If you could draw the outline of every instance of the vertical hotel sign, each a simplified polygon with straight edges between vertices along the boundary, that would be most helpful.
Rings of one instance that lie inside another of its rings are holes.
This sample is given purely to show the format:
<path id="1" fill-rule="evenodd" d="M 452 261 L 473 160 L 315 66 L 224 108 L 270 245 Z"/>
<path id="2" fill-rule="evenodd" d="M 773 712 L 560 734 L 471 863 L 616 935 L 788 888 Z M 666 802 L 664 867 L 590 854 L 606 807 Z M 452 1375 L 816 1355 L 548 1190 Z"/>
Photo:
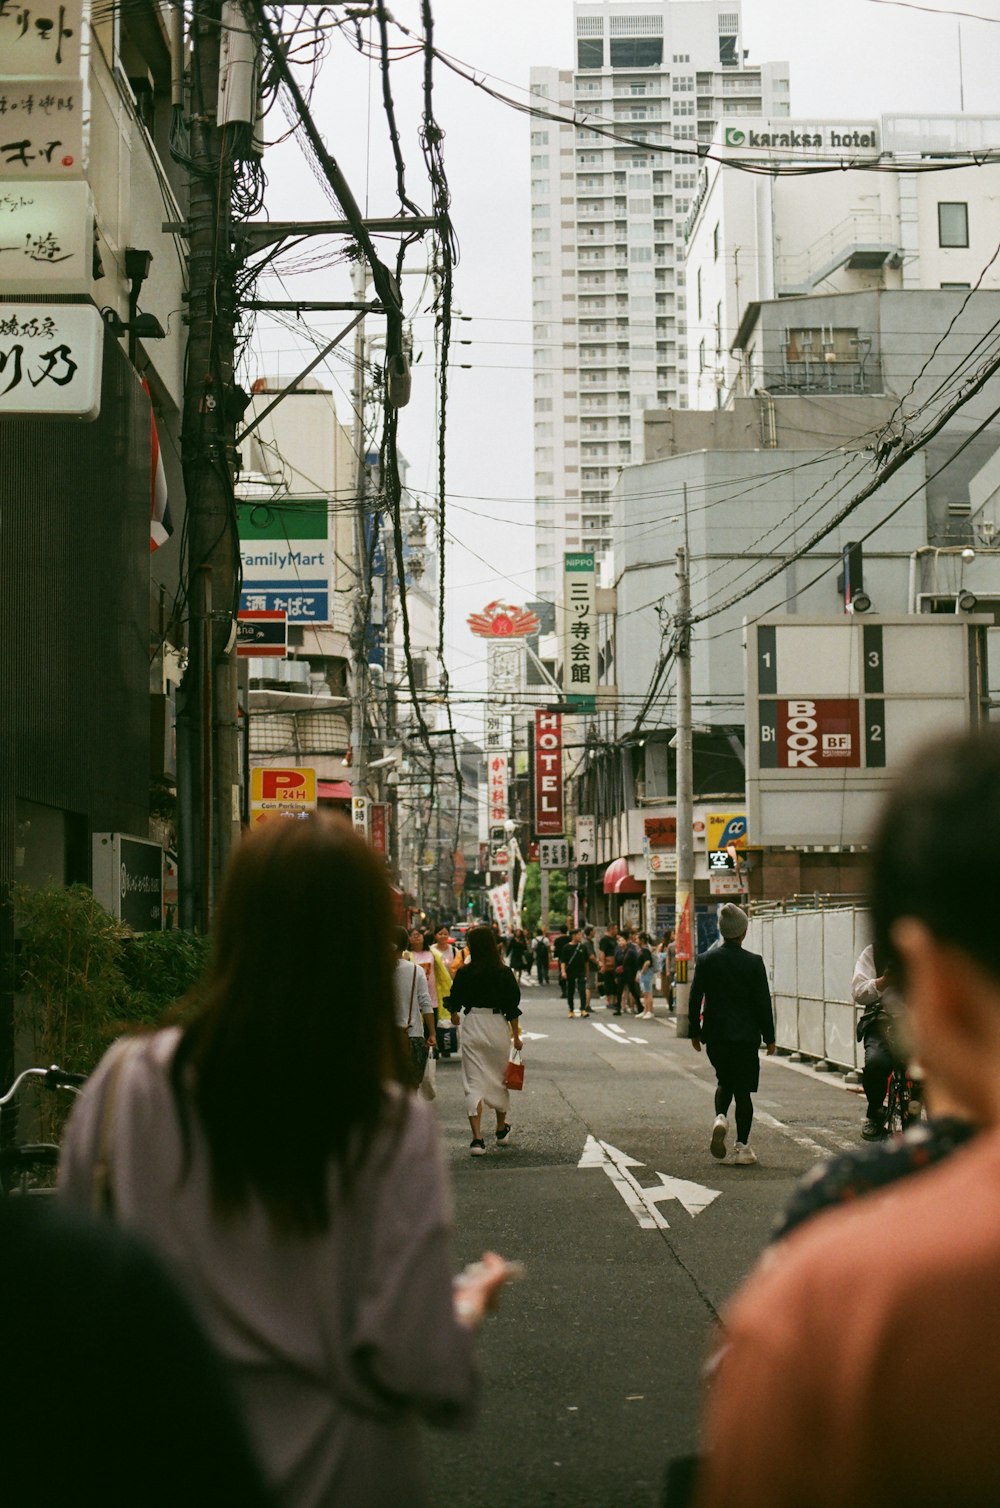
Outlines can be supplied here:
<path id="1" fill-rule="evenodd" d="M 572 552 L 564 554 L 564 669 L 563 682 L 566 701 L 584 713 L 595 709 L 597 682 L 596 589 L 595 559 L 593 552 Z"/>
<path id="2" fill-rule="evenodd" d="M 538 709 L 535 713 L 534 741 L 535 789 L 535 832 L 539 837 L 562 835 L 564 831 L 562 749 L 562 715 Z"/>

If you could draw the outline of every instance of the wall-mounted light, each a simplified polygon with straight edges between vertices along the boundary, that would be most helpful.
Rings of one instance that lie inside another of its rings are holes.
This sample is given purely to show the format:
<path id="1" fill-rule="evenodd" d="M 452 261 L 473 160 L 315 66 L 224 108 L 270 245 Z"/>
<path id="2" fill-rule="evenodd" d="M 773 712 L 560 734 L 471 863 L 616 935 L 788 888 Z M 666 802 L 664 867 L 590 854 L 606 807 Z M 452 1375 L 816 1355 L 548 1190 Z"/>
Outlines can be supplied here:
<path id="1" fill-rule="evenodd" d="M 956 599 L 956 611 L 963 613 L 973 613 L 976 609 L 978 605 L 978 599 L 974 593 L 966 590 L 959 593 Z"/>
<path id="2" fill-rule="evenodd" d="M 872 603 L 870 598 L 865 591 L 860 591 L 855 593 L 847 607 L 847 612 L 860 613 L 866 613 L 871 611 Z"/>

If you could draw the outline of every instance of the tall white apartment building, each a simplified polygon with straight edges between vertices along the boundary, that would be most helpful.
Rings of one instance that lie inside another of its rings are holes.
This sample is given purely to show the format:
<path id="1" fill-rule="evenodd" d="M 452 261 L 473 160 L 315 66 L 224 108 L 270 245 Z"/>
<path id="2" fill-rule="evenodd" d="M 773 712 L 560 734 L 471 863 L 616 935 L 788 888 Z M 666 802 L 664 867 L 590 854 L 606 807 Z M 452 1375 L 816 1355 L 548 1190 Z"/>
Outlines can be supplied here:
<path id="1" fill-rule="evenodd" d="M 557 596 L 564 550 L 593 550 L 601 560 L 611 550 L 610 492 L 620 467 L 642 457 L 643 412 L 650 407 L 686 407 L 687 335 L 681 230 L 698 184 L 699 152 L 710 144 L 717 121 L 732 116 L 780 116 L 789 114 L 788 64 L 747 64 L 739 0 L 579 0 L 575 7 L 575 69 L 536 68 L 531 71 L 531 92 L 556 113 L 589 117 L 571 125 L 538 121 L 531 135 L 532 265 L 537 596 L 553 601 Z"/>

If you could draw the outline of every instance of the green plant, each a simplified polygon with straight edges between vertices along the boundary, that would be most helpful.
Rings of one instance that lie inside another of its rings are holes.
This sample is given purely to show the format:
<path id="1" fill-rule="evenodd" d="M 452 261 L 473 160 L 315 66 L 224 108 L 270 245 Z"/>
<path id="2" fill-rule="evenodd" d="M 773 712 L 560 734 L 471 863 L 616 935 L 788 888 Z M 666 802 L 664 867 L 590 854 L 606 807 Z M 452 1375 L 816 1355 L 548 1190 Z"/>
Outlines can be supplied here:
<path id="1" fill-rule="evenodd" d="M 19 1037 L 30 1039 L 33 1060 L 38 1066 L 56 1063 L 74 1071 L 90 1071 L 110 1041 L 120 1016 L 125 983 L 120 964 L 125 928 L 98 904 L 88 887 L 50 885 L 34 890 L 21 888 L 15 894 L 15 922 L 19 944 L 17 959 L 18 993 L 14 1020 Z"/>
<path id="2" fill-rule="evenodd" d="M 540 867 L 535 863 L 528 863 L 527 869 L 522 910 L 523 926 L 533 934 L 539 923 L 541 907 Z M 550 929 L 558 930 L 567 915 L 567 894 L 565 873 L 561 871 L 551 871 L 549 881 L 549 921 Z"/>
<path id="3" fill-rule="evenodd" d="M 27 1053 L 35 1066 L 59 1065 L 72 1071 L 90 1073 L 113 1038 L 136 1026 L 156 1025 L 168 1010 L 189 993 L 204 969 L 209 946 L 207 938 L 177 931 L 134 935 L 99 904 L 88 887 L 49 885 L 37 889 L 19 888 L 15 893 L 15 924 L 17 937 L 15 1027 L 21 1058 Z M 47 1096 L 42 1103 L 43 1130 L 51 1140 L 65 1111 Z"/>

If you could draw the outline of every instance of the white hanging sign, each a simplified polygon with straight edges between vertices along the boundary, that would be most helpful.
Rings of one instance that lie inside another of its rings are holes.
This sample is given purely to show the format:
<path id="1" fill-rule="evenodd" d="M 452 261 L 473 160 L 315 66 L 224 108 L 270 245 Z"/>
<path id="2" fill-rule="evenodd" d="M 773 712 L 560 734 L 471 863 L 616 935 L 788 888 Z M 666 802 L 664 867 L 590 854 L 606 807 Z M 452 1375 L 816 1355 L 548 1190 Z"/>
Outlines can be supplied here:
<path id="1" fill-rule="evenodd" d="M 73 418 L 88 421 L 98 418 L 100 410 L 104 324 L 98 311 L 91 305 L 0 303 L 0 416 L 20 418 Z"/>
<path id="2" fill-rule="evenodd" d="M 13 181 L 9 177 L 0 182 L 0 287 L 5 295 L 88 294 L 92 283 L 94 216 L 89 186 L 85 181 L 73 182 Z"/>
<path id="3" fill-rule="evenodd" d="M 81 178 L 84 168 L 83 87 L 77 80 L 52 78 L 35 80 L 0 79 L 0 173 L 16 182 L 43 179 Z"/>
<path id="4" fill-rule="evenodd" d="M 77 80 L 83 75 L 81 42 L 84 29 L 89 17 L 89 0 L 66 0 L 56 5 L 43 0 L 0 0 L 0 58 L 5 76 L 20 78 L 55 78 Z"/>

